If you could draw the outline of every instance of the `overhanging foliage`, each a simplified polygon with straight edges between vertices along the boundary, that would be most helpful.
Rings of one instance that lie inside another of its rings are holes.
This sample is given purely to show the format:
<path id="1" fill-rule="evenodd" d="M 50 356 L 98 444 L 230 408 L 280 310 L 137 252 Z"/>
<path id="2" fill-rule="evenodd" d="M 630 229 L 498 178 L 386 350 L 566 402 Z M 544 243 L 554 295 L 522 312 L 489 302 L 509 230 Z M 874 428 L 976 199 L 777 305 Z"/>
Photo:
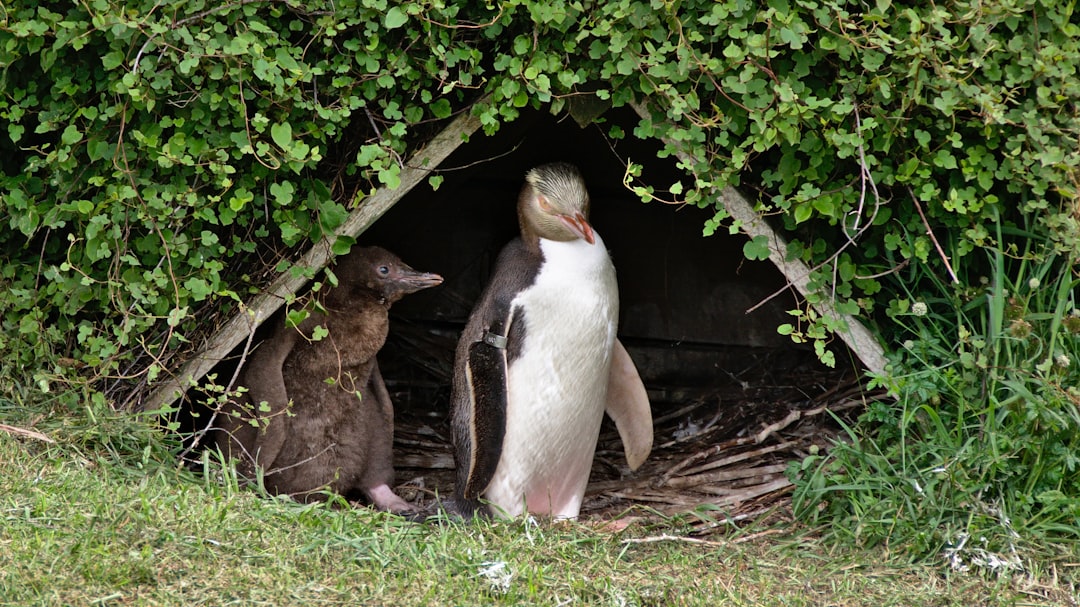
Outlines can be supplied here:
<path id="1" fill-rule="evenodd" d="M 269 243 L 292 247 L 330 232 L 375 184 L 395 185 L 403 153 L 427 134 L 426 124 L 446 118 L 484 92 L 492 101 L 478 110 L 488 131 L 515 117 L 519 107 L 545 104 L 558 113 L 572 95 L 595 95 L 618 106 L 638 98 L 653 107 L 655 119 L 636 125 L 635 136 L 662 137 L 693 152 L 687 183 L 670 185 L 671 195 L 707 207 L 714 187 L 737 185 L 758 189 L 763 212 L 775 213 L 802 236 L 793 242 L 796 255 L 822 266 L 816 280 L 846 313 L 873 313 L 880 272 L 905 261 L 935 265 L 939 260 L 918 212 L 921 208 L 960 257 L 992 241 L 987 219 L 1031 214 L 1066 247 L 1074 245 L 1076 140 L 1076 27 L 1068 10 L 1028 3 L 957 3 L 951 8 L 881 1 L 872 9 L 850 2 L 507 2 L 495 4 L 351 2 L 113 3 L 99 0 L 67 7 L 20 1 L 6 10 L 0 35 L 6 136 L 1 139 L 3 204 L 11 230 L 5 237 L 5 351 L 26 370 L 62 354 L 103 374 L 145 373 L 155 365 L 125 366 L 138 351 L 159 360 L 190 335 L 200 311 L 219 298 L 237 298 L 257 277 L 244 276 L 254 254 Z M 764 256 L 763 242 L 745 248 L 750 258 Z M 626 136 L 624 125 L 611 125 L 613 136 Z M 719 227 L 722 211 L 705 231 Z"/>

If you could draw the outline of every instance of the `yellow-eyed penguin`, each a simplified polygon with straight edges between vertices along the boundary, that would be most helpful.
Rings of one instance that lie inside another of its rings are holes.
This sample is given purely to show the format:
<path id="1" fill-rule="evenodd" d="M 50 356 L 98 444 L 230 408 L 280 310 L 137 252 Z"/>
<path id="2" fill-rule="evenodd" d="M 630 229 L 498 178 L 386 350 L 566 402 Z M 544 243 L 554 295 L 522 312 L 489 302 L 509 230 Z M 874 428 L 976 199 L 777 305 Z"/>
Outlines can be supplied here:
<path id="1" fill-rule="evenodd" d="M 259 345 L 241 372 L 239 383 L 249 389 L 244 403 L 226 410 L 215 437 L 217 446 L 226 454 L 239 459 L 241 473 L 250 476 L 257 466 L 263 470 L 265 487 L 273 494 L 289 494 L 302 499 L 320 498 L 317 489 L 328 489 L 344 495 L 359 491 L 376 508 L 404 513 L 414 508 L 392 491 L 393 407 L 375 358 L 387 338 L 389 306 L 406 295 L 442 283 L 440 275 L 415 271 L 390 252 L 378 247 L 359 248 L 337 260 L 333 269 L 339 284 L 319 294 L 325 313 L 315 312 L 294 329 L 280 322 L 272 335 Z M 328 333 L 319 340 L 311 339 L 319 325 Z"/>
<path id="2" fill-rule="evenodd" d="M 588 222 L 589 196 L 578 168 L 566 163 L 551 163 L 529 170 L 517 204 L 521 236 L 502 249 L 492 277 L 470 316 L 457 347 L 452 395 L 452 422 L 458 482 L 449 508 L 467 516 L 477 513 L 516 517 L 524 512 L 571 519 L 579 515 L 605 410 L 615 419 L 631 469 L 635 469 L 647 458 L 652 446 L 652 421 L 647 394 L 634 364 L 616 336 L 619 303 L 615 270 L 602 240 Z"/>

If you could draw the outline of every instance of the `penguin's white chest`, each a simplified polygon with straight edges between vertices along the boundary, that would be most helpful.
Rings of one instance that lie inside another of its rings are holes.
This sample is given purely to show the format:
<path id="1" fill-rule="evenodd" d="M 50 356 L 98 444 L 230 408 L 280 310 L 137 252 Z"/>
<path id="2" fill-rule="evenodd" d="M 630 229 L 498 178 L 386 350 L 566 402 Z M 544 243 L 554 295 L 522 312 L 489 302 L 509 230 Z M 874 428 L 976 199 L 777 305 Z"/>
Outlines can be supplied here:
<path id="1" fill-rule="evenodd" d="M 618 294 L 614 268 L 598 234 L 594 246 L 583 241 L 559 242 L 540 240 L 545 260 L 533 284 L 518 294 L 512 305 L 519 313 L 514 322 L 525 322 L 525 340 L 520 356 L 509 364 L 506 421 L 502 455 L 485 497 L 513 517 L 527 508 L 529 512 L 565 517 L 577 517 L 588 479 L 605 407 L 607 385 L 618 314 Z"/>

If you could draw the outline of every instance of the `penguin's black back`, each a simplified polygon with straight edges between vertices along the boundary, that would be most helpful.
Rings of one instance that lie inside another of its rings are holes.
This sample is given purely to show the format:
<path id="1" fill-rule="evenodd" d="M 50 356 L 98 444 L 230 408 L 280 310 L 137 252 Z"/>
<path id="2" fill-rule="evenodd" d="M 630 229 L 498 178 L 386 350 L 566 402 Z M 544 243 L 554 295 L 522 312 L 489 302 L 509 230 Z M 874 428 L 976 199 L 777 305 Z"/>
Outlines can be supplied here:
<path id="1" fill-rule="evenodd" d="M 508 337 L 506 356 L 508 366 L 519 357 L 526 341 L 527 323 L 520 312 L 512 309 L 513 302 L 519 293 L 533 285 L 543 263 L 543 258 L 538 251 L 531 250 L 521 238 L 516 238 L 504 247 L 497 259 L 493 275 L 470 316 L 457 347 L 455 358 L 455 378 L 452 389 L 452 418 L 457 476 L 455 495 L 458 509 L 467 515 L 477 509 L 476 498 L 490 479 L 499 459 L 504 428 L 495 426 L 502 425 L 504 418 L 500 416 L 481 416 L 476 419 L 478 439 L 482 441 L 483 458 L 478 470 L 472 470 L 472 455 L 477 446 L 471 443 L 473 419 L 471 413 L 473 405 L 465 376 L 470 347 L 482 341 L 488 331 Z M 504 333 L 509 325 L 509 333 Z"/>

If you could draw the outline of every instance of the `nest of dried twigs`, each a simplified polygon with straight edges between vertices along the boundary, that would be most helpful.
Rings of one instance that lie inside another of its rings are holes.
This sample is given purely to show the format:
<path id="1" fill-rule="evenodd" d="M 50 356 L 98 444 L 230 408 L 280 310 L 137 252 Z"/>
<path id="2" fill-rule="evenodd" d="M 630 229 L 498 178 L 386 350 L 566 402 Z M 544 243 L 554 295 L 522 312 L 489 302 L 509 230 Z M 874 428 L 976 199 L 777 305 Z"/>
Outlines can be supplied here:
<path id="1" fill-rule="evenodd" d="M 754 520 L 789 500 L 792 485 L 784 473 L 790 462 L 803 459 L 813 448 L 825 448 L 837 429 L 830 411 L 844 417 L 863 409 L 867 397 L 854 371 L 825 369 L 809 352 L 792 365 L 790 352 L 784 352 L 785 364 L 772 365 L 777 352 L 764 350 L 754 355 L 760 359 L 739 375 L 726 374 L 709 385 L 673 388 L 649 385 L 653 406 L 655 435 L 652 455 L 638 471 L 628 471 L 615 425 L 605 419 L 582 512 L 583 519 L 608 520 L 632 511 L 632 516 L 661 517 L 693 512 L 709 512 L 707 518 L 727 521 Z M 395 456 L 399 490 L 407 499 L 428 504 L 435 494 L 448 495 L 454 486 L 454 467 L 448 419 L 449 361 L 437 357 L 439 336 L 430 336 L 395 345 L 399 374 L 403 357 L 414 368 L 412 378 L 388 377 L 397 405 Z"/>

